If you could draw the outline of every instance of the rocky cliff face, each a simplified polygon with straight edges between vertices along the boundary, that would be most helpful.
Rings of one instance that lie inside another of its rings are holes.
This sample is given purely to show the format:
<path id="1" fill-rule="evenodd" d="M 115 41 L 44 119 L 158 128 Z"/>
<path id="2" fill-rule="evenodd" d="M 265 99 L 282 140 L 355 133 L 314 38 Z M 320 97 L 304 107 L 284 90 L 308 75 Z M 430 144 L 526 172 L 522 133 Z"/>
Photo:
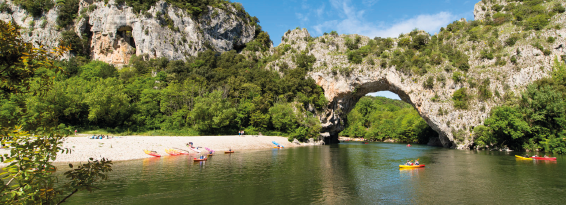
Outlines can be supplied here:
<path id="1" fill-rule="evenodd" d="M 199 52 L 210 48 L 220 52 L 232 50 L 236 47 L 241 47 L 255 38 L 255 26 L 251 24 L 244 13 L 238 11 L 229 4 L 226 4 L 225 9 L 210 7 L 197 20 L 185 11 L 170 5 L 162 0 L 143 13 L 134 13 L 132 8 L 124 5 L 118 5 L 112 0 L 106 4 L 102 1 L 96 2 L 81 0 L 79 11 L 83 11 L 71 29 L 81 36 L 83 34 L 90 39 L 91 58 L 117 65 L 127 64 L 131 56 L 146 54 L 151 58 L 164 57 L 177 60 L 190 56 L 194 56 Z M 26 33 L 23 37 L 28 41 L 41 44 L 49 48 L 57 47 L 60 41 L 62 29 L 58 29 L 56 21 L 58 13 L 58 7 L 53 8 L 43 16 L 35 18 L 30 15 L 23 9 L 9 2 L 8 3 L 13 13 L 0 13 L 0 20 L 14 22 L 23 28 L 22 31 Z M 165 19 L 170 19 L 173 24 L 165 25 Z"/>
<path id="2" fill-rule="evenodd" d="M 488 43 L 468 41 L 468 37 L 457 34 L 445 42 L 469 56 L 470 69 L 465 74 L 466 82 L 456 82 L 452 79 L 453 71 L 443 69 L 451 64 L 446 60 L 439 65 L 431 67 L 425 75 L 406 74 L 397 70 L 395 66 L 381 67 L 380 62 L 388 59 L 370 55 L 364 58 L 361 64 L 350 63 L 347 57 L 346 38 L 354 39 L 358 35 L 323 36 L 312 39 L 306 29 L 291 31 L 284 35 L 281 47 L 291 47 L 291 51 L 269 65 L 276 69 L 284 62 L 295 68 L 293 57 L 296 53 L 303 52 L 316 57 L 315 69 L 308 74 L 324 89 L 329 104 L 324 113 L 318 114 L 323 126 L 323 132 L 331 136 L 332 140 L 337 140 L 337 134 L 344 129 L 346 115 L 355 105 L 360 98 L 368 93 L 388 90 L 398 94 L 405 101 L 413 105 L 428 124 L 439 134 L 438 138 L 432 139 L 429 144 L 462 149 L 470 147 L 474 142 L 470 131 L 487 118 L 492 108 L 503 103 L 505 97 L 517 95 L 529 84 L 536 80 L 546 77 L 552 72 L 553 60 L 566 54 L 563 47 L 566 43 L 566 29 L 562 28 L 537 31 L 527 31 L 518 26 L 508 23 L 499 28 L 498 36 L 493 43 L 504 47 L 499 58 L 487 59 L 481 57 L 481 51 L 489 48 Z M 469 102 L 469 109 L 455 109 L 452 96 L 457 90 L 465 87 L 472 98 Z M 491 80 L 488 89 L 495 93 L 491 99 L 481 100 L 476 97 L 479 87 L 473 83 L 487 79 Z M 565 14 L 560 14 L 553 17 L 549 27 L 556 25 L 566 25 Z M 516 34 L 523 36 L 512 46 L 506 45 L 505 40 Z M 479 2 L 475 14 L 481 21 L 485 16 L 485 12 L 480 12 L 483 3 Z M 431 76 L 435 80 L 433 88 L 425 88 L 423 82 Z M 533 45 L 534 41 L 549 49 L 550 54 L 544 55 L 542 51 Z M 361 36 L 360 47 L 366 44 L 371 40 L 367 37 Z M 401 48 L 396 46 L 400 39 L 394 39 L 394 47 L 385 52 L 390 52 Z M 440 75 L 447 80 L 442 83 L 438 81 Z M 555 38 L 554 42 L 546 42 L 547 37 Z M 455 133 L 459 133 L 457 139 Z M 515 57 L 516 61 L 511 60 Z"/>

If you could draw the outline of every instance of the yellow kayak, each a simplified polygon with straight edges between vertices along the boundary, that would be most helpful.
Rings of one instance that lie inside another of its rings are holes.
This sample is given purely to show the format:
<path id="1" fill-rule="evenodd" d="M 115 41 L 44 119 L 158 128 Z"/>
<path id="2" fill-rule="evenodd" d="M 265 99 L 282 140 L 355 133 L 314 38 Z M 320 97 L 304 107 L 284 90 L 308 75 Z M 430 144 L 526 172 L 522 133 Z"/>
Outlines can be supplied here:
<path id="1" fill-rule="evenodd" d="M 514 156 L 518 159 L 525 160 L 534 160 L 532 158 L 528 158 L 517 155 Z"/>
<path id="2" fill-rule="evenodd" d="M 425 167 L 425 165 L 399 165 L 399 168 L 420 168 Z"/>

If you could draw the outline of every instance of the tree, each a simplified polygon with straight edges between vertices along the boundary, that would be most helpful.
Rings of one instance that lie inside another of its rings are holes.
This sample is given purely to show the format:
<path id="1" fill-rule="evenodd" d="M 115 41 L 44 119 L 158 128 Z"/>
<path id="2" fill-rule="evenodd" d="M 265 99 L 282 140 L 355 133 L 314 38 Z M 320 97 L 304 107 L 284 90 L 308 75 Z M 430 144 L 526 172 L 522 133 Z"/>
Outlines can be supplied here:
<path id="1" fill-rule="evenodd" d="M 105 173 L 111 171 L 111 162 L 104 159 L 99 161 L 91 159 L 88 163 L 66 173 L 66 175 L 73 181 L 62 186 L 56 186 L 57 178 L 50 173 L 56 168 L 50 162 L 56 159 L 57 153 L 70 150 L 63 150 L 62 144 L 68 129 L 65 125 L 59 124 L 52 114 L 52 109 L 42 111 L 48 114 L 38 116 L 34 118 L 22 118 L 26 113 L 25 105 L 19 105 L 23 112 L 14 112 L 12 118 L 18 118 L 18 122 L 8 121 L 0 121 L 0 137 L 2 146 L 11 150 L 10 154 L 0 156 L 0 162 L 9 163 L 2 174 L 2 183 L 0 187 L 0 204 L 51 204 L 64 201 L 79 190 L 91 190 L 100 179 L 106 179 Z M 69 49 L 61 46 L 50 53 L 42 48 L 34 48 L 31 43 L 24 42 L 20 36 L 18 29 L 8 23 L 0 21 L 0 73 L 0 97 L 13 96 L 24 99 L 32 96 L 43 95 L 51 89 L 52 78 L 47 71 L 60 72 L 61 68 L 54 65 L 53 58 L 61 55 Z M 37 129 L 24 130 L 23 124 L 38 124 Z"/>

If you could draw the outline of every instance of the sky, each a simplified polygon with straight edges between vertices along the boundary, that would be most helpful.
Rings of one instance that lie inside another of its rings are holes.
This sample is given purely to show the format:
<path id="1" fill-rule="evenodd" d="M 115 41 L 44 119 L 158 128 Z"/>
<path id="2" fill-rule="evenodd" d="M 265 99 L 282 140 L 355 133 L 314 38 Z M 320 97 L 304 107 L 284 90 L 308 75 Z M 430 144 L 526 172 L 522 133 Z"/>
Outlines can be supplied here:
<path id="1" fill-rule="evenodd" d="M 473 13 L 474 5 L 480 0 L 356 0 L 281 0 L 277 1 L 269 0 L 231 0 L 235 2 L 240 2 L 251 16 L 258 17 L 263 30 L 269 33 L 275 46 L 280 44 L 282 35 L 288 30 L 299 27 L 307 28 L 312 37 L 320 36 L 326 32 L 336 31 L 340 34 L 358 34 L 371 37 L 397 37 L 401 33 L 407 33 L 416 28 L 433 34 L 453 21 L 463 18 L 473 21 Z"/>
<path id="2" fill-rule="evenodd" d="M 235 2 L 240 2 L 251 16 L 258 17 L 263 30 L 268 32 L 275 46 L 279 45 L 285 32 L 299 27 L 306 28 L 313 37 L 321 36 L 326 32 L 336 31 L 340 34 L 358 34 L 370 37 L 397 37 L 402 33 L 407 33 L 416 28 L 434 34 L 452 22 L 464 18 L 468 20 L 473 20 L 473 13 L 474 5 L 481 0 L 356 0 L 281 0 L 277 1 L 271 0 L 231 0 Z M 381 96 L 400 100 L 397 94 L 387 91 L 367 94 L 373 96 Z"/>

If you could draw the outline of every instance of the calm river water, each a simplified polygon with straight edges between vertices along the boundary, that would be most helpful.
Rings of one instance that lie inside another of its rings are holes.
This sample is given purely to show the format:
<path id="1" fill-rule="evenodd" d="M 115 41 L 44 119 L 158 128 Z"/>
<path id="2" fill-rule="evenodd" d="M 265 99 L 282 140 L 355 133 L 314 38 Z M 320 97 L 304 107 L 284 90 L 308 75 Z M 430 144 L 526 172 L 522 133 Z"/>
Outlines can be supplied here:
<path id="1" fill-rule="evenodd" d="M 513 153 L 478 151 L 463 151 L 418 145 L 408 148 L 403 144 L 350 142 L 335 145 L 243 152 L 232 154 L 217 154 L 204 163 L 195 163 L 186 156 L 153 158 L 115 163 L 109 180 L 95 193 L 82 192 L 72 197 L 69 204 L 564 204 L 566 199 L 566 159 L 559 155 L 557 162 L 539 161 L 522 161 L 516 160 Z M 397 166 L 409 159 L 420 158 L 421 164 L 426 164 L 426 168 L 401 170 Z"/>

